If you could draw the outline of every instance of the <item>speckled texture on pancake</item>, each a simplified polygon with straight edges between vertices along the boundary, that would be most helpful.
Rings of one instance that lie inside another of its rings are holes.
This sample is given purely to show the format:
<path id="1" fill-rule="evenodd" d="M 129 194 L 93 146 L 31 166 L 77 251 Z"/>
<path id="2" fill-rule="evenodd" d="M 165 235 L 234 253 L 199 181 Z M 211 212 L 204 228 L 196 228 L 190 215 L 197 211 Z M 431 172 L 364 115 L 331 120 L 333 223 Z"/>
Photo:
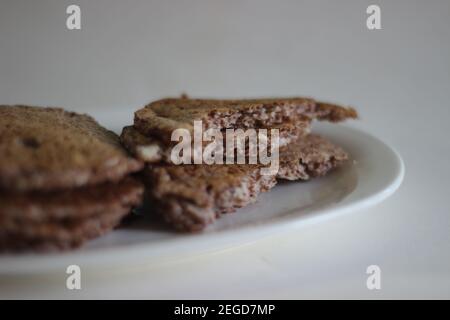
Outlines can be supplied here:
<path id="1" fill-rule="evenodd" d="M 0 172 L 0 189 L 21 191 L 40 190 L 51 190 L 96 184 L 108 181 L 118 181 L 128 174 L 142 168 L 142 164 L 128 155 L 126 151 L 120 144 L 118 137 L 112 132 L 105 129 L 89 116 L 66 111 L 59 108 L 46 108 L 26 106 L 0 106 Z"/>
<path id="2" fill-rule="evenodd" d="M 200 231 L 213 222 L 220 213 L 231 212 L 237 208 L 245 206 L 255 201 L 259 193 L 270 190 L 276 183 L 275 176 L 261 175 L 261 167 L 256 165 L 184 165 L 180 166 L 170 165 L 158 165 L 145 168 L 145 180 L 148 185 L 147 192 L 155 207 L 173 227 L 181 231 Z"/>
<path id="3" fill-rule="evenodd" d="M 339 166 L 349 158 L 348 154 L 340 147 L 335 145 L 326 139 L 318 135 L 312 134 L 300 139 L 286 147 L 280 149 L 280 168 L 276 178 L 290 180 L 307 180 L 313 177 L 323 176 L 333 169 Z"/>
<path id="4" fill-rule="evenodd" d="M 294 122 L 300 117 L 306 116 L 311 118 L 336 122 L 351 118 L 356 118 L 358 113 L 352 108 L 339 106 L 332 104 L 319 102 L 308 98 L 289 98 L 226 100 L 177 98 L 169 98 L 156 101 L 135 112 L 134 127 L 143 134 L 157 136 L 169 142 L 172 131 L 181 127 L 192 131 L 194 120 L 201 120 L 205 128 L 217 128 L 221 129 L 228 128 L 258 128 L 263 127 L 267 128 L 277 124 L 288 122 Z"/>
<path id="5" fill-rule="evenodd" d="M 147 185 L 147 192 L 154 205 L 154 210 L 159 212 L 164 217 L 166 221 L 178 230 L 192 232 L 199 231 L 215 221 L 221 213 L 233 211 L 255 201 L 259 193 L 270 190 L 276 183 L 276 179 L 301 180 L 307 180 L 313 177 L 324 175 L 347 160 L 348 156 L 344 150 L 318 135 L 308 135 L 280 150 L 280 164 L 278 173 L 271 176 L 267 175 L 261 175 L 261 166 L 255 165 L 156 165 L 148 166 L 144 171 L 144 179 Z"/>

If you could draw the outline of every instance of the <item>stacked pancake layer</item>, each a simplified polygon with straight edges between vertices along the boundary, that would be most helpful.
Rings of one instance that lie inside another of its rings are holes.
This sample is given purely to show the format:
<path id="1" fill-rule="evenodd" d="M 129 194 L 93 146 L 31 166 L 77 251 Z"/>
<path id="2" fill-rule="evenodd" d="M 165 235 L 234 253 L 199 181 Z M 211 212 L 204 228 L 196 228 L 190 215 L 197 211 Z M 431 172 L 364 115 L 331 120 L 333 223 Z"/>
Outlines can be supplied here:
<path id="1" fill-rule="evenodd" d="M 132 154 L 148 164 L 144 170 L 144 178 L 148 197 L 153 203 L 155 209 L 175 228 L 182 231 L 199 231 L 216 220 L 223 213 L 230 212 L 255 201 L 259 193 L 267 191 L 275 186 L 277 179 L 304 180 L 324 175 L 347 160 L 348 156 L 344 150 L 321 137 L 310 133 L 311 122 L 316 119 L 337 122 L 357 117 L 356 110 L 304 98 L 237 100 L 208 100 L 181 98 L 179 99 L 165 99 L 153 102 L 136 112 L 133 126 L 125 127 L 121 136 L 121 141 Z M 181 128 L 193 133 L 194 129 L 194 121 L 202 121 L 203 131 L 213 128 L 223 131 L 227 129 L 280 129 L 280 164 L 278 172 L 271 175 L 262 174 L 263 165 L 222 165 L 216 164 L 176 165 L 171 162 L 170 154 L 174 144 L 171 140 L 171 135 L 174 130 Z"/>
<path id="2" fill-rule="evenodd" d="M 118 137 L 113 133 L 103 128 L 91 117 L 70 112 L 57 108 L 45 108 L 25 106 L 0 106 L 0 194 L 0 250 L 41 250 L 64 249 L 78 247 L 87 240 L 99 236 L 114 228 L 133 207 L 140 204 L 143 192 L 142 184 L 128 175 L 143 168 L 141 162 L 130 157 L 120 144 Z"/>

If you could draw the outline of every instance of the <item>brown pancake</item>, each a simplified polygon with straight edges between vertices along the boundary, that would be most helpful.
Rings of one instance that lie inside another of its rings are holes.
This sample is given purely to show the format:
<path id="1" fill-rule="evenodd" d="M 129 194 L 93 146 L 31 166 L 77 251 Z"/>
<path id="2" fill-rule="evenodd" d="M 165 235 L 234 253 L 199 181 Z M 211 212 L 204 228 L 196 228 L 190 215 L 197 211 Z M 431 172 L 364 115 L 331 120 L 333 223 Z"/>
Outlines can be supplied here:
<path id="1" fill-rule="evenodd" d="M 0 194 L 0 247 L 4 251 L 12 250 L 72 248 L 80 245 L 87 240 L 98 236 L 114 228 L 133 207 L 140 205 L 143 194 L 143 185 L 133 178 L 126 178 L 123 182 L 109 183 L 102 185 L 61 191 Z"/>
<path id="2" fill-rule="evenodd" d="M 316 101 L 308 98 L 283 98 L 261 99 L 223 100 L 207 99 L 169 98 L 156 101 L 135 112 L 134 126 L 138 131 L 147 136 L 149 135 L 159 137 L 163 142 L 170 141 L 171 134 L 175 129 L 184 128 L 193 131 L 194 120 L 202 120 L 205 129 L 214 128 L 222 129 L 229 128 L 241 129 L 252 128 L 267 128 L 288 122 L 295 122 L 306 116 L 312 119 L 326 120 L 335 122 L 358 117 L 354 109 Z"/>
<path id="3" fill-rule="evenodd" d="M 124 207 L 111 211 L 102 213 L 96 216 L 78 219 L 56 220 L 43 223 L 32 223 L 19 226 L 10 226 L 6 229 L 2 228 L 0 235 L 0 248 L 5 251 L 12 250 L 19 248 L 23 250 L 32 250 L 42 248 L 42 244 L 45 243 L 50 246 L 65 248 L 74 248 L 80 246 L 87 240 L 103 235 L 117 226 L 125 215 L 129 213 L 130 208 Z"/>
<path id="4" fill-rule="evenodd" d="M 140 162 L 130 157 L 121 145 L 117 136 L 112 132 L 105 129 L 89 116 L 66 111 L 58 108 L 45 108 L 25 106 L 0 106 L 0 172 L 0 189 L 22 191 L 41 190 L 52 190 L 97 184 L 109 181 L 118 181 L 128 174 L 138 170 L 143 166 Z"/>
<path id="5" fill-rule="evenodd" d="M 96 186 L 91 186 L 73 189 L 49 192 L 39 192 L 35 191 L 26 193 L 22 193 L 0 192 L 0 227 L 4 225 L 6 221 L 17 221 L 22 223 L 35 222 L 44 222 L 56 219 L 75 219 L 88 217 L 112 210 L 122 207 L 134 206 L 139 204 L 142 194 L 142 184 L 134 178 L 128 177 L 121 181 L 115 183 L 111 182 Z"/>
<path id="6" fill-rule="evenodd" d="M 147 185 L 147 193 L 154 205 L 154 209 L 164 216 L 166 221 L 178 230 L 192 232 L 199 231 L 215 221 L 222 213 L 235 211 L 236 208 L 245 206 L 255 201 L 260 192 L 269 191 L 276 183 L 276 178 L 294 180 L 304 180 L 324 174 L 343 163 L 348 157 L 345 151 L 317 135 L 309 135 L 280 150 L 280 165 L 278 173 L 271 175 L 261 175 L 261 166 L 257 165 L 153 165 L 146 168 L 144 172 L 144 179 Z"/>
<path id="7" fill-rule="evenodd" d="M 276 183 L 275 176 L 261 175 L 261 167 L 256 165 L 164 165 L 160 166 L 152 166 L 144 170 L 146 183 L 148 184 L 147 193 L 158 211 L 164 216 L 165 220 L 179 230 L 184 231 L 197 231 L 201 230 L 214 221 L 220 213 L 231 212 L 237 208 L 245 206 L 255 201 L 259 193 L 270 190 Z"/>

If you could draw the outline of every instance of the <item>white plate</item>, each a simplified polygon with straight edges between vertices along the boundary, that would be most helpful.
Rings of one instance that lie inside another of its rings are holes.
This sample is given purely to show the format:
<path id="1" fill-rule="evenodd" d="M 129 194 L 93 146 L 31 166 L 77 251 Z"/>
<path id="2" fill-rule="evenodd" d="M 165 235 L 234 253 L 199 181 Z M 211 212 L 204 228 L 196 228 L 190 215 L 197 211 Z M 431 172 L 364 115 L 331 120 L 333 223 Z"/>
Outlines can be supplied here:
<path id="1" fill-rule="evenodd" d="M 398 153 L 375 137 L 361 131 L 340 125 L 320 124 L 313 130 L 317 133 L 321 133 L 347 150 L 351 155 L 354 161 L 325 177 L 304 183 L 300 182 L 281 183 L 269 192 L 261 195 L 258 202 L 233 214 L 226 215 L 201 234 L 190 235 L 174 233 L 164 225 L 153 219 L 136 219 L 107 235 L 90 242 L 80 250 L 61 254 L 33 255 L 4 255 L 0 257 L 0 274 L 64 272 L 68 265 L 76 264 L 83 268 L 97 269 L 101 270 L 118 267 L 125 267 L 146 264 L 151 264 L 218 250 L 255 241 L 276 232 L 296 230 L 307 225 L 320 222 L 376 204 L 392 194 L 400 186 L 404 173 L 404 165 Z"/>

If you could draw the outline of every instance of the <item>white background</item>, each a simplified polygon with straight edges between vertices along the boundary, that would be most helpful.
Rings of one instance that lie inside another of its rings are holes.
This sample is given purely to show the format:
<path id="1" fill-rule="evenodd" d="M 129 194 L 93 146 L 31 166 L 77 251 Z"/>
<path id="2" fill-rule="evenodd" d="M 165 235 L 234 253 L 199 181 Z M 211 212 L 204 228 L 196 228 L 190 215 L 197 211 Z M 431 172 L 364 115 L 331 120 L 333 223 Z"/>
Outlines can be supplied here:
<path id="1" fill-rule="evenodd" d="M 45 298 L 315 298 L 450 298 L 450 206 L 449 202 L 450 40 L 450 1 L 205 1 L 137 1 L 133 0 L 47 1 L 0 0 L 0 103 L 62 106 L 69 109 L 107 116 L 108 112 L 120 112 L 131 124 L 133 111 L 152 99 L 186 93 L 192 96 L 211 97 L 308 96 L 356 106 L 362 118 L 353 125 L 371 133 L 393 146 L 401 153 L 406 165 L 406 177 L 399 191 L 385 202 L 369 210 L 242 247 L 159 266 L 141 266 L 131 269 L 83 275 L 83 290 L 77 292 L 65 290 L 65 275 L 46 277 L 0 278 L 0 297 Z M 65 28 L 66 8 L 70 4 L 80 4 L 82 12 L 82 31 L 70 31 Z M 373 3 L 381 5 L 383 30 L 369 31 L 366 27 L 366 7 Z M 366 287 L 366 266 L 378 264 L 382 271 L 382 290 L 369 292 Z"/>

